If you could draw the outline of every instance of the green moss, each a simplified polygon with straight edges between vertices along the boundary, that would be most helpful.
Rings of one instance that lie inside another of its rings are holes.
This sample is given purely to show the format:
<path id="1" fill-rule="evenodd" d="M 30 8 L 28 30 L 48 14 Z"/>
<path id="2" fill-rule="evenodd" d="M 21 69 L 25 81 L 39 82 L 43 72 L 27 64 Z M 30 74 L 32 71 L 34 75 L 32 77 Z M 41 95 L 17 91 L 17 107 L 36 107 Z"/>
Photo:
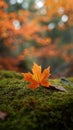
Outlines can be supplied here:
<path id="1" fill-rule="evenodd" d="M 8 113 L 7 117 L 4 121 L 0 120 L 0 129 L 2 130 L 6 130 L 7 127 L 7 130 L 37 130 L 35 129 L 40 130 L 72 130 L 73 128 L 73 86 L 68 84 L 61 83 L 60 79 L 52 80 L 50 79 L 51 84 L 54 85 L 60 85 L 64 87 L 67 91 L 68 92 L 63 92 L 51 89 L 47 89 L 43 87 L 40 87 L 34 90 L 28 88 L 28 85 L 21 75 L 22 74 L 10 71 L 0 71 L 0 111 L 5 111 Z M 73 78 L 69 78 L 70 81 L 73 82 Z"/>

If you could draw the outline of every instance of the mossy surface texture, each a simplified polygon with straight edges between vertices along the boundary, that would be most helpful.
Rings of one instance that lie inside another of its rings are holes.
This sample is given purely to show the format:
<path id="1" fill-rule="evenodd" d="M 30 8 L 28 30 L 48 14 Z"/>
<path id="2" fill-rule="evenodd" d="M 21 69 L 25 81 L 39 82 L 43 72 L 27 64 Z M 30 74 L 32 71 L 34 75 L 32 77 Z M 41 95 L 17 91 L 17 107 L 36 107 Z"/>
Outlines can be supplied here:
<path id="1" fill-rule="evenodd" d="M 64 87 L 67 91 L 68 92 L 64 92 L 51 89 L 47 89 L 44 87 L 38 87 L 38 88 L 33 90 L 29 88 L 28 87 L 28 83 L 25 81 L 20 73 L 18 73 L 10 71 L 0 71 L 0 111 L 2 111 L 7 112 L 7 116 L 4 121 L 0 119 L 0 130 L 22 130 L 73 130 L 73 86 L 68 84 L 65 84 L 61 83 L 60 79 L 55 79 L 57 80 L 50 79 L 51 84 L 59 86 L 60 85 Z M 73 82 L 73 78 L 69 78 L 70 81 Z"/>

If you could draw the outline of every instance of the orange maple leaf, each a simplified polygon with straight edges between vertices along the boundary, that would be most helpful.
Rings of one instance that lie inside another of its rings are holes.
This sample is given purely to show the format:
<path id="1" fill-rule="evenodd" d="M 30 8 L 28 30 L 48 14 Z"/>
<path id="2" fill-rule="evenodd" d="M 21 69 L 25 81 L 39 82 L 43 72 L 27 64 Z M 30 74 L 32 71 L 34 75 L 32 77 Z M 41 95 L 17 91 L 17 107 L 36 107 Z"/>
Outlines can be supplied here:
<path id="1" fill-rule="evenodd" d="M 26 81 L 31 82 L 31 84 L 29 84 L 29 87 L 33 89 L 37 88 L 39 85 L 46 87 L 49 87 L 50 86 L 50 82 L 47 80 L 50 75 L 50 67 L 46 68 L 42 73 L 41 70 L 41 66 L 40 66 L 35 63 L 34 64 L 32 68 L 32 73 L 28 72 L 29 73 L 22 73 L 23 76 Z"/>

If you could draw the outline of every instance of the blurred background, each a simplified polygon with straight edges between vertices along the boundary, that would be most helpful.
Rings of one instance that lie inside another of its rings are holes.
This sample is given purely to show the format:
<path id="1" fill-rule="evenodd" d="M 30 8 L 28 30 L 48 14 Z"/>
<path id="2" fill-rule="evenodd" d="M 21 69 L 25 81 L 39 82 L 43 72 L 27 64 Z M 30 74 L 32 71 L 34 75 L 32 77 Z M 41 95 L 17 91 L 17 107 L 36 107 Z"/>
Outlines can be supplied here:
<path id="1" fill-rule="evenodd" d="M 73 0 L 22 0 L 0 0 L 0 70 L 11 70 L 19 72 L 24 72 L 31 71 L 32 66 L 34 61 L 35 62 L 43 67 L 43 69 L 49 66 L 50 64 L 51 70 L 51 77 L 54 78 L 66 76 L 65 77 L 73 76 Z"/>

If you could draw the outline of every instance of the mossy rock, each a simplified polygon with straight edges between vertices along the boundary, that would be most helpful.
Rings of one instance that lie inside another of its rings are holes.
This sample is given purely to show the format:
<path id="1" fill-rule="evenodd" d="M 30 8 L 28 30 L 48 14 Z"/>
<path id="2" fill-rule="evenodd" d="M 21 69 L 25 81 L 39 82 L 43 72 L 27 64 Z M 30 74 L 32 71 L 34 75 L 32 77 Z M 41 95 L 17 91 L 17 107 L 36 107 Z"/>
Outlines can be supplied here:
<path id="1" fill-rule="evenodd" d="M 25 81 L 20 73 L 18 73 L 10 71 L 0 71 L 0 111 L 2 111 L 7 112 L 7 116 L 4 121 L 0 119 L 0 130 L 22 130 L 62 130 L 73 130 L 73 86 L 69 84 L 63 83 L 61 83 L 60 79 L 55 79 L 57 80 L 50 79 L 51 84 L 59 86 L 61 85 L 62 86 L 67 90 L 67 92 L 59 91 L 51 89 L 46 89 L 45 87 L 41 87 L 41 86 L 34 90 L 28 88 L 28 83 Z M 70 81 L 73 82 L 73 78 L 69 78 Z"/>

